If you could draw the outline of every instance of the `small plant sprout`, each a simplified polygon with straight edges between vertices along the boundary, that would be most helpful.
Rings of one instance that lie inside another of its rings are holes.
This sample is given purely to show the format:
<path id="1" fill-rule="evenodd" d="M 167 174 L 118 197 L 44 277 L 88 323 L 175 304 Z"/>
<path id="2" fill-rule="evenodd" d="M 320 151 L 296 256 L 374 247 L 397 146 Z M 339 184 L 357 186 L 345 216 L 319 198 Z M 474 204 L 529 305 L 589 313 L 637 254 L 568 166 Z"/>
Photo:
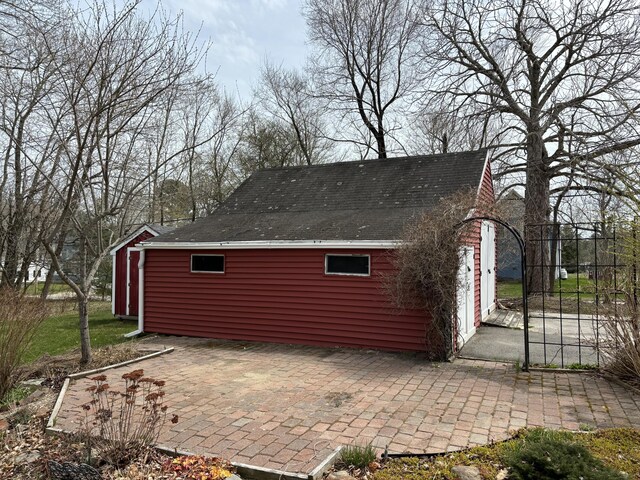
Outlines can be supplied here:
<path id="1" fill-rule="evenodd" d="M 353 444 L 344 447 L 340 452 L 340 457 L 338 463 L 340 466 L 348 469 L 362 469 L 367 468 L 370 464 L 376 460 L 376 454 L 375 449 L 371 443 L 364 445 Z"/>

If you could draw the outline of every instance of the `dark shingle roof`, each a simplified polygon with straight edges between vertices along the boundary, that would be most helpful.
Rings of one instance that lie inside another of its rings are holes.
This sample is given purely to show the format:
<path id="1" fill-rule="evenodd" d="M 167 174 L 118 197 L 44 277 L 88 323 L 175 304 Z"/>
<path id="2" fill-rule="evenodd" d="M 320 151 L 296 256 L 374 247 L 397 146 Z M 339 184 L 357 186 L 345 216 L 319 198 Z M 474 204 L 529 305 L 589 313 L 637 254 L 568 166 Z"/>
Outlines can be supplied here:
<path id="1" fill-rule="evenodd" d="M 339 163 L 300 167 L 290 167 L 261 170 L 249 177 L 212 215 L 163 235 L 150 239 L 148 243 L 165 242 L 220 242 L 282 240 L 398 240 L 406 223 L 426 209 L 434 207 L 441 198 L 464 188 L 477 189 L 480 184 L 487 151 L 480 151 Z"/>
<path id="2" fill-rule="evenodd" d="M 159 224 L 149 224 L 147 225 L 159 234 L 157 235 L 161 235 L 170 232 L 176 228 L 172 226 L 163 225 Z"/>

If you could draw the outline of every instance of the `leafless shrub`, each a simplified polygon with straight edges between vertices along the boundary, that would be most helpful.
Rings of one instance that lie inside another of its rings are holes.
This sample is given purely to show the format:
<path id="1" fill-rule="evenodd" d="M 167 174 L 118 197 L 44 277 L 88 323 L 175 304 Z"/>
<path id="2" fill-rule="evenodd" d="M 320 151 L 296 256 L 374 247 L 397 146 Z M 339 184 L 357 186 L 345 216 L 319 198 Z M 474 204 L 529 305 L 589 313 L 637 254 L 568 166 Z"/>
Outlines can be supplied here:
<path id="1" fill-rule="evenodd" d="M 603 361 L 605 370 L 621 378 L 637 382 L 640 377 L 640 314 L 632 296 L 626 295 L 625 302 L 600 319 L 600 329 L 598 345 L 598 350 Z"/>
<path id="2" fill-rule="evenodd" d="M 618 263 L 623 266 L 619 267 L 614 280 L 600 280 L 599 291 L 607 292 L 606 297 L 609 301 L 606 308 L 602 309 L 602 314 L 599 319 L 599 337 L 596 347 L 603 361 L 605 370 L 621 378 L 637 382 L 640 377 L 640 310 L 639 299 L 640 291 L 638 282 L 640 273 L 640 224 L 634 222 L 627 228 L 620 229 L 619 246 L 611 255 L 616 255 Z"/>
<path id="3" fill-rule="evenodd" d="M 122 466 L 134 459 L 145 449 L 156 442 L 166 419 L 167 407 L 164 403 L 164 381 L 145 377 L 143 370 L 139 369 L 123 375 L 121 379 L 125 380 L 124 391 L 114 391 L 106 381 L 107 377 L 103 374 L 92 377 L 94 384 L 87 389 L 92 394 L 92 400 L 83 406 L 85 413 L 85 422 L 81 434 L 87 448 L 89 458 L 91 462 L 91 453 L 94 449 L 98 451 L 102 461 L 115 466 Z M 178 418 L 175 414 L 171 419 L 171 423 L 177 423 Z"/>
<path id="4" fill-rule="evenodd" d="M 475 192 L 462 191 L 441 200 L 437 207 L 423 214 L 419 220 L 406 228 L 402 238 L 402 243 L 393 256 L 394 273 L 388 276 L 385 283 L 386 289 L 394 304 L 401 308 L 416 308 L 425 309 L 429 314 L 429 319 L 425 324 L 425 342 L 428 347 L 428 352 L 438 359 L 448 359 L 453 353 L 454 320 L 457 312 L 456 301 L 459 263 L 460 265 L 459 250 L 474 228 L 478 228 L 477 222 L 461 223 L 475 207 Z"/>
<path id="5" fill-rule="evenodd" d="M 0 400 L 4 397 L 19 379 L 21 361 L 38 327 L 47 317 L 47 309 L 45 303 L 41 300 L 22 296 L 13 289 L 0 289 Z"/>

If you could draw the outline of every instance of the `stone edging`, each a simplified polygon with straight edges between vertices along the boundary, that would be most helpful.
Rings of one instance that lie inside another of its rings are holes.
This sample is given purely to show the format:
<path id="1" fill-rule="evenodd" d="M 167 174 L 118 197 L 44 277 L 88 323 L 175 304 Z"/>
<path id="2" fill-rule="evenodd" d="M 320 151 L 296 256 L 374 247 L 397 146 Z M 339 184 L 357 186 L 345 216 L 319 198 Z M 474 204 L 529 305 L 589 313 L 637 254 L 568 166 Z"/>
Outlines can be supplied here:
<path id="1" fill-rule="evenodd" d="M 529 366 L 529 372 L 539 372 L 562 373 L 583 374 L 590 373 L 597 374 L 602 374 L 598 369 L 579 369 L 557 368 Z M 514 360 L 501 360 L 480 358 L 469 356 L 458 356 L 455 358 L 463 360 L 479 361 L 498 364 L 502 364 L 506 366 L 515 365 L 516 361 Z M 523 371 L 521 369 L 521 373 L 528 373 Z"/>
<path id="2" fill-rule="evenodd" d="M 322 462 L 314 469 L 309 473 L 308 480 L 317 480 L 323 477 L 326 472 L 331 468 L 338 458 L 343 447 L 339 445 L 332 453 L 328 455 L 326 459 Z"/>
<path id="3" fill-rule="evenodd" d="M 70 381 L 99 373 L 110 369 L 122 367 L 128 365 L 159 356 L 164 354 L 173 352 L 175 348 L 171 347 L 163 350 L 159 351 L 133 359 L 99 368 L 68 375 L 64 382 L 53 409 L 46 426 L 46 430 L 55 433 L 68 433 L 54 427 L 56 418 L 62 405 L 65 395 L 70 383 Z"/>
<path id="4" fill-rule="evenodd" d="M 599 370 L 595 369 L 576 369 L 560 368 L 556 368 L 534 367 L 530 366 L 529 371 L 539 372 L 543 372 L 577 374 L 592 374 L 596 375 L 600 374 Z"/>
<path id="5" fill-rule="evenodd" d="M 254 480 L 319 480 L 334 464 L 343 446 L 339 446 L 332 452 L 315 468 L 308 474 L 290 472 L 262 467 L 236 462 L 229 462 L 235 467 L 237 472 L 240 476 Z M 156 445 L 154 448 L 160 452 L 170 456 L 189 456 L 194 454 L 190 452 L 173 449 L 163 445 Z"/>
<path id="6" fill-rule="evenodd" d="M 53 409 L 46 426 L 46 430 L 52 429 L 54 427 L 56 418 L 62 405 L 63 400 L 69 385 L 70 380 L 68 376 L 64 381 L 63 385 L 60 391 Z"/>

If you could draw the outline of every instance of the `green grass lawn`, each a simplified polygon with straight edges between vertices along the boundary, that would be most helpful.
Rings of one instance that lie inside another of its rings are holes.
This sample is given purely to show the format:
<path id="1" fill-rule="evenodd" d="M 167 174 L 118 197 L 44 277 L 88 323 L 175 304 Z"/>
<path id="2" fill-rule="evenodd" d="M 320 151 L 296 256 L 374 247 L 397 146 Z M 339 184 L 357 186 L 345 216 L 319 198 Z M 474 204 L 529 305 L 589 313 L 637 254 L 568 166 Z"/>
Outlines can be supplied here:
<path id="1" fill-rule="evenodd" d="M 575 292 L 580 292 L 580 298 L 586 300 L 594 300 L 595 284 L 593 280 L 589 280 L 587 274 L 573 274 L 569 274 L 567 280 L 556 280 L 554 291 L 557 296 L 562 292 L 563 298 L 577 298 L 578 294 Z M 498 298 L 520 298 L 522 295 L 521 281 L 517 280 L 498 281 Z"/>
<path id="2" fill-rule="evenodd" d="M 512 298 L 520 298 L 522 295 L 522 285 L 520 281 L 514 280 L 502 280 L 497 282 L 497 295 L 499 299 Z"/>
<path id="3" fill-rule="evenodd" d="M 68 304 L 62 313 L 53 314 L 40 326 L 25 356 L 25 362 L 31 362 L 44 354 L 55 355 L 66 353 L 80 347 L 78 319 L 78 313 L 72 305 Z M 137 326 L 135 321 L 124 321 L 114 318 L 111 312 L 110 304 L 106 302 L 91 302 L 89 308 L 89 328 L 92 347 L 98 347 L 125 341 L 123 334 L 133 331 Z"/>

